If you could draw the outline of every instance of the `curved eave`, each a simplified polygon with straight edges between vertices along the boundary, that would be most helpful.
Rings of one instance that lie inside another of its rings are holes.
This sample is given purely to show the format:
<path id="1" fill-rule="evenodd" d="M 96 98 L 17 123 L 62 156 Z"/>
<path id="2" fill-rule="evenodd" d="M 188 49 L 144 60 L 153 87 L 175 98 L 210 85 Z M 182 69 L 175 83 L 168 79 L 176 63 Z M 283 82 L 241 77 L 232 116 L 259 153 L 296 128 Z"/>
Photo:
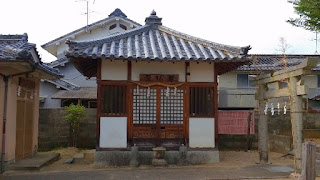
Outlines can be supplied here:
<path id="1" fill-rule="evenodd" d="M 73 63 L 77 70 L 85 76 L 90 77 L 96 77 L 97 75 L 98 60 L 102 59 L 106 59 L 120 61 L 136 61 L 157 62 L 170 62 L 174 63 L 185 62 L 209 63 L 215 63 L 218 76 L 219 75 L 220 75 L 230 71 L 234 70 L 240 66 L 249 63 L 251 59 L 250 57 L 244 56 L 240 58 L 236 57 L 227 59 L 228 58 L 220 59 L 221 58 L 213 59 L 179 59 L 175 60 L 171 59 L 160 59 L 142 58 L 128 57 L 130 58 L 109 57 L 103 58 L 99 57 L 93 58 L 90 56 L 82 57 L 84 56 L 76 56 L 78 57 L 73 56 L 69 53 L 65 55 L 68 57 L 69 61 Z"/>
<path id="2" fill-rule="evenodd" d="M 67 57 L 79 58 L 98 59 L 109 59 L 114 60 L 112 59 L 125 60 L 133 60 L 142 61 L 146 60 L 165 61 L 193 61 L 200 62 L 204 61 L 209 62 L 221 62 L 238 61 L 242 61 L 248 58 L 246 57 L 248 56 L 227 56 L 223 58 L 219 57 L 215 58 L 202 58 L 204 57 L 196 58 L 193 57 L 189 58 L 184 57 L 182 58 L 175 57 L 173 58 L 169 58 L 167 57 L 163 58 L 155 57 L 157 58 L 151 57 L 147 57 L 127 56 L 110 55 L 100 54 L 95 54 L 84 52 L 83 53 L 73 52 L 68 51 L 66 54 Z"/>

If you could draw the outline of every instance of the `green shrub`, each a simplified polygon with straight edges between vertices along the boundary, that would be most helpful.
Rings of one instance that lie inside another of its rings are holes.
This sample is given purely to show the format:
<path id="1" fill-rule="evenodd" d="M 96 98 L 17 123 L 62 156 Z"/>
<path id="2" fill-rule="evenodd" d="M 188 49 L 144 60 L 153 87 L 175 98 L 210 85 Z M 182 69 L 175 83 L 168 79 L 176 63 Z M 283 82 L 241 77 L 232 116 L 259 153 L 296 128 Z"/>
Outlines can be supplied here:
<path id="1" fill-rule="evenodd" d="M 66 112 L 67 110 L 67 115 L 63 117 L 67 122 L 69 126 L 70 138 L 71 138 L 70 141 L 71 142 L 73 147 L 77 147 L 77 140 L 79 132 L 80 122 L 85 116 L 86 114 L 85 107 L 83 106 L 71 104 L 71 105 L 65 107 Z"/>

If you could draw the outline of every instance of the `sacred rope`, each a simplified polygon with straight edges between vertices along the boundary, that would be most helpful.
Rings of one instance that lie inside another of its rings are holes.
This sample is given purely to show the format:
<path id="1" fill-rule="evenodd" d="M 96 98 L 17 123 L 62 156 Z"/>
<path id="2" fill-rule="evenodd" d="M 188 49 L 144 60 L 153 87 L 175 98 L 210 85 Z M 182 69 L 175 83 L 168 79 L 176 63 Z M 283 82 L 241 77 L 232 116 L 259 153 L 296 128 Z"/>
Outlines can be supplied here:
<path id="1" fill-rule="evenodd" d="M 182 86 L 184 83 L 172 84 L 168 84 L 160 82 L 154 82 L 146 84 L 145 83 L 133 82 L 134 83 L 142 87 L 149 87 L 158 85 L 160 86 L 167 87 L 171 88 L 178 87 Z"/>

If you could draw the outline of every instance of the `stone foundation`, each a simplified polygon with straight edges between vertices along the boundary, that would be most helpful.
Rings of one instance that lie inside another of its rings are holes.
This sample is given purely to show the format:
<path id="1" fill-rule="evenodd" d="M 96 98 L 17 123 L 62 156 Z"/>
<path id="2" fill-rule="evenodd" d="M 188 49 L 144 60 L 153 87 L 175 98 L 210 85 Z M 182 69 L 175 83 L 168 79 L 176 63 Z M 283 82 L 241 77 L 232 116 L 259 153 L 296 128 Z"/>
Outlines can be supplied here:
<path id="1" fill-rule="evenodd" d="M 94 161 L 95 166 L 125 166 L 130 165 L 131 155 L 131 151 L 96 151 L 94 157 Z M 194 165 L 195 164 L 205 164 L 218 163 L 219 161 L 219 151 L 217 150 L 188 150 L 187 155 L 187 160 L 190 164 Z M 153 151 L 139 151 L 138 154 L 138 160 L 140 165 L 151 165 L 152 163 L 153 155 Z M 167 151 L 166 150 L 164 159 L 166 160 L 168 164 L 177 164 L 180 156 L 179 151 Z"/>

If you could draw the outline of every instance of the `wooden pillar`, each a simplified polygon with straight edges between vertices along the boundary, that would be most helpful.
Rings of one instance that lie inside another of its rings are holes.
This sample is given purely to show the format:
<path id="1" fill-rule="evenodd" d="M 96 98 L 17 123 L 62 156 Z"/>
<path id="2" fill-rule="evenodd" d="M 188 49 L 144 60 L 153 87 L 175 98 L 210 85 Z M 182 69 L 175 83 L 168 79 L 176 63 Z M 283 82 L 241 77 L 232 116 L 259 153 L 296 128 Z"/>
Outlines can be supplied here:
<path id="1" fill-rule="evenodd" d="M 302 175 L 302 180 L 315 180 L 316 176 L 316 145 L 313 144 L 309 141 L 303 144 L 302 157 L 302 172 L 301 177 Z"/>
<path id="2" fill-rule="evenodd" d="M 268 163 L 268 119 L 267 114 L 266 116 L 264 112 L 265 102 L 264 95 L 267 89 L 267 85 L 265 84 L 259 84 L 259 97 L 259 112 L 258 131 L 258 145 L 260 161 L 261 164 L 265 164 Z"/>
<path id="3" fill-rule="evenodd" d="M 97 68 L 97 101 L 97 109 L 96 130 L 96 150 L 99 151 L 100 149 L 100 121 L 102 105 L 102 95 L 101 78 L 101 73 L 102 61 L 100 58 L 97 63 L 98 63 Z"/>
<path id="4" fill-rule="evenodd" d="M 298 96 L 297 93 L 297 83 L 301 77 L 290 77 L 289 81 L 290 95 L 291 93 L 290 100 L 290 108 L 292 127 L 293 142 L 294 160 L 294 168 L 296 173 L 301 173 L 302 163 L 302 151 L 303 135 L 302 106 L 302 96 Z"/>

